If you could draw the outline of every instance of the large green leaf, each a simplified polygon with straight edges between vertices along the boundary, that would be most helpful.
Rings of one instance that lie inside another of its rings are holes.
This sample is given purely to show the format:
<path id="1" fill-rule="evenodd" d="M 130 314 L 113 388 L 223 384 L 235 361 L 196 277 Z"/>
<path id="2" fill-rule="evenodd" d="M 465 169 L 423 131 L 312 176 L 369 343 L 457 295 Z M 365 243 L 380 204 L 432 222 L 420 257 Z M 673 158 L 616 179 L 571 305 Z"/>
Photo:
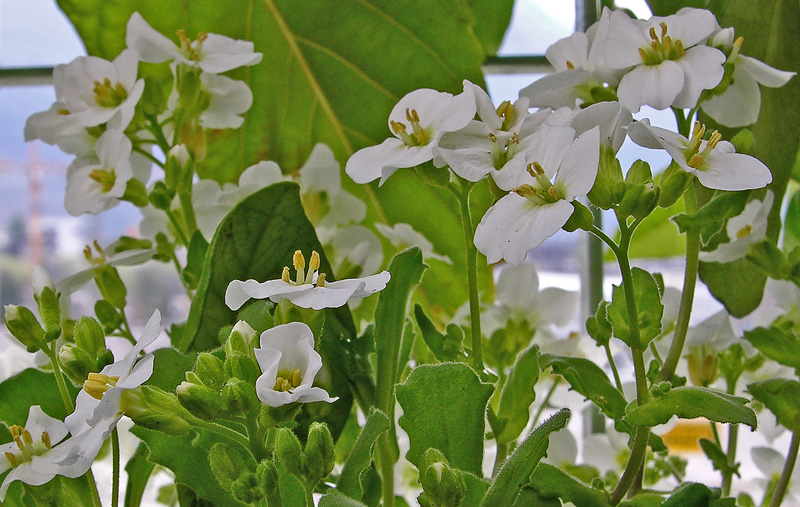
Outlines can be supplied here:
<path id="1" fill-rule="evenodd" d="M 363 494 L 361 482 L 361 474 L 369 465 L 372 460 L 372 449 L 378 437 L 390 428 L 390 423 L 386 415 L 378 410 L 372 410 L 353 448 L 344 464 L 337 485 L 337 491 L 354 499 L 361 499 Z"/>
<path id="2" fill-rule="evenodd" d="M 757 424 L 756 416 L 753 410 L 747 406 L 748 399 L 731 395 L 708 388 L 684 386 L 671 389 L 666 393 L 660 396 L 651 398 L 645 403 L 629 409 L 625 420 L 636 426 L 645 426 L 650 427 L 665 423 L 674 415 L 686 419 L 703 417 L 716 422 L 736 424 L 741 423 L 746 424 L 755 430 Z"/>
<path id="3" fill-rule="evenodd" d="M 744 337 L 763 354 L 767 357 L 787 366 L 800 370 L 800 339 L 795 334 L 788 332 L 776 327 L 765 328 L 760 327 L 745 333 Z"/>
<path id="4" fill-rule="evenodd" d="M 474 14 L 475 24 L 473 28 L 475 34 L 487 55 L 495 55 L 502 42 L 507 28 L 510 22 L 514 4 L 514 0 L 467 0 Z"/>
<path id="5" fill-rule="evenodd" d="M 473 370 L 463 363 L 445 363 L 434 365 L 422 365 L 413 370 L 404 383 L 396 385 L 396 397 L 404 411 L 398 422 L 409 436 L 410 448 L 406 458 L 417 467 L 421 466 L 424 452 L 430 448 L 440 449 L 452 467 L 478 475 L 482 474 L 484 428 L 486 406 L 494 388 L 490 385 L 482 383 Z"/>
<path id="6" fill-rule="evenodd" d="M 660 334 L 663 309 L 659 285 L 654 277 L 648 272 L 640 268 L 634 267 L 631 272 L 633 287 L 633 298 L 635 302 L 638 322 L 638 336 L 634 336 L 631 329 L 627 303 L 627 295 L 622 284 L 613 286 L 612 295 L 612 301 L 607 310 L 608 318 L 612 326 L 614 336 L 633 348 L 644 349 L 650 341 Z"/>
<path id="7" fill-rule="evenodd" d="M 519 354 L 501 392 L 497 410 L 497 414 L 501 427 L 496 436 L 497 443 L 507 443 L 517 438 L 528 423 L 530 415 L 530 406 L 535 399 L 535 392 L 534 388 L 539 378 L 540 369 L 539 362 L 539 348 L 534 345 L 523 351 Z"/>
<path id="8" fill-rule="evenodd" d="M 559 498 L 565 503 L 569 502 L 582 507 L 611 507 L 610 495 L 605 491 L 592 488 L 572 477 L 564 471 L 542 462 L 536 468 L 531 477 L 530 484 L 542 498 Z"/>
<path id="9" fill-rule="evenodd" d="M 28 368 L 0 383 L 0 420 L 8 426 L 13 425 L 24 426 L 27 419 L 30 406 L 39 405 L 46 414 L 57 419 L 64 419 L 68 414 L 60 395 L 54 375 L 34 368 Z M 67 387 L 73 401 L 79 390 L 67 381 Z"/>
<path id="10" fill-rule="evenodd" d="M 748 392 L 758 401 L 764 404 L 776 417 L 779 423 L 790 430 L 794 430 L 800 422 L 800 382 L 795 380 L 783 379 L 772 379 L 748 385 Z"/>
<path id="11" fill-rule="evenodd" d="M 587 359 L 545 354 L 541 356 L 540 363 L 542 369 L 552 366 L 553 372 L 564 377 L 572 388 L 593 402 L 608 416 L 613 419 L 620 419 L 624 414 L 627 403 L 623 395 L 612 385 L 604 371 L 594 363 Z"/>
<path id="12" fill-rule="evenodd" d="M 571 414 L 570 409 L 562 409 L 532 431 L 507 460 L 495 477 L 480 507 L 505 507 L 513 504 L 523 487 L 527 485 L 531 474 L 546 454 L 549 444 L 549 437 L 552 433 L 563 429 L 569 421 Z"/>

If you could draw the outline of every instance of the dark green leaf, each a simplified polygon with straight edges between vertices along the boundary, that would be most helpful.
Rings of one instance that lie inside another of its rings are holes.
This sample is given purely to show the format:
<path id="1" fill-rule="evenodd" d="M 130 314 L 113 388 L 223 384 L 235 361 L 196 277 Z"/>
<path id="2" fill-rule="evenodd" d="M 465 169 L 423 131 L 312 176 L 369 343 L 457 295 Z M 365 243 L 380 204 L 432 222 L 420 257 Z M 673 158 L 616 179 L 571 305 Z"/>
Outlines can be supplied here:
<path id="1" fill-rule="evenodd" d="M 343 494 L 355 499 L 361 499 L 363 494 L 360 480 L 362 472 L 368 467 L 372 459 L 372 448 L 379 435 L 388 430 L 390 426 L 389 421 L 385 414 L 374 408 L 366 422 L 342 469 L 336 489 Z"/>
<path id="2" fill-rule="evenodd" d="M 708 287 L 713 296 L 724 305 L 726 309 L 732 316 L 740 318 L 749 314 L 759 305 L 763 296 L 763 291 L 767 277 L 761 270 L 747 259 L 740 259 L 725 264 L 700 262 L 699 273 L 701 279 Z"/>
<path id="3" fill-rule="evenodd" d="M 535 468 L 530 481 L 531 485 L 543 498 L 560 498 L 564 503 L 571 502 L 582 507 L 611 507 L 610 497 L 607 492 L 594 489 L 582 483 L 565 472 L 547 463 L 541 463 Z"/>
<path id="4" fill-rule="evenodd" d="M 605 372 L 593 362 L 583 358 L 578 358 L 545 354 L 541 356 L 540 363 L 542 369 L 549 367 L 553 368 L 554 373 L 562 375 L 572 388 L 593 402 L 609 417 L 613 419 L 620 419 L 624 415 L 627 403 L 624 397 L 610 382 Z"/>
<path id="5" fill-rule="evenodd" d="M 453 339 L 459 337 L 463 340 L 463 334 L 451 333 L 440 333 L 434 324 L 427 316 L 421 305 L 417 304 L 414 309 L 415 318 L 422 337 L 430 350 L 439 361 L 444 362 L 464 361 L 466 358 L 461 340 Z"/>
<path id="6" fill-rule="evenodd" d="M 473 29 L 484 50 L 487 55 L 495 55 L 501 44 L 508 26 L 510 22 L 514 3 L 514 0 L 467 0 L 472 10 L 474 19 L 477 20 L 474 25 Z"/>
<path id="7" fill-rule="evenodd" d="M 529 486 L 525 486 L 520 492 L 516 498 L 512 507 L 562 507 L 562 503 L 559 499 L 545 498 L 541 497 L 533 487 Z"/>
<path id="8" fill-rule="evenodd" d="M 642 494 L 638 494 L 632 499 L 624 501 L 619 504 L 619 507 L 660 507 L 665 499 L 662 496 L 650 493 L 646 493 Z"/>
<path id="9" fill-rule="evenodd" d="M 800 191 L 795 191 L 790 200 L 785 218 L 784 229 L 784 248 L 788 251 L 790 251 L 796 247 L 800 246 Z"/>
<path id="10" fill-rule="evenodd" d="M 745 332 L 744 338 L 760 351 L 765 356 L 791 368 L 800 369 L 800 339 L 794 334 L 775 327 L 770 328 L 757 328 L 751 331 Z"/>
<path id="11" fill-rule="evenodd" d="M 659 397 L 652 397 L 644 404 L 630 408 L 625 418 L 630 423 L 636 426 L 643 426 L 650 427 L 665 423 L 674 415 L 684 419 L 703 417 L 716 422 L 737 424 L 742 423 L 755 429 L 757 425 L 756 415 L 752 409 L 746 405 L 749 399 L 726 394 L 709 388 L 686 386 L 673 388 Z"/>
<path id="12" fill-rule="evenodd" d="M 727 218 L 738 215 L 742 212 L 746 204 L 750 191 L 742 191 L 738 192 L 726 192 L 720 194 L 702 207 L 697 213 L 690 215 L 682 214 L 675 216 L 672 220 L 678 225 L 680 232 L 685 233 L 691 230 L 697 230 L 705 237 L 709 237 L 721 229 Z"/>
<path id="13" fill-rule="evenodd" d="M 711 489 L 704 485 L 699 483 L 685 483 L 678 487 L 675 491 L 662 505 L 662 507 L 709 507 L 714 499 L 719 497 L 719 494 L 715 494 Z"/>
<path id="14" fill-rule="evenodd" d="M 461 471 L 460 472 L 466 486 L 466 493 L 461 505 L 465 507 L 475 506 L 476 507 L 480 505 L 488 490 L 490 483 L 481 477 L 468 472 Z"/>
<path id="15" fill-rule="evenodd" d="M 497 443 L 508 443 L 517 438 L 524 429 L 528 422 L 530 414 L 530 406 L 536 398 L 534 388 L 539 378 L 539 352 L 538 347 L 534 345 L 520 353 L 502 389 L 497 411 L 497 415 L 503 427 L 495 436 Z"/>
<path id="16" fill-rule="evenodd" d="M 135 452 L 126 465 L 125 470 L 128 476 L 127 485 L 125 493 L 125 507 L 138 507 L 141 503 L 142 497 L 148 480 L 155 466 L 155 465 L 147 460 L 148 451 L 145 443 L 140 443 Z"/>
<path id="17" fill-rule="evenodd" d="M 705 8 L 708 0 L 647 0 L 647 3 L 650 8 L 653 15 L 660 16 L 665 16 L 675 14 L 680 8 L 685 7 Z"/>
<path id="18" fill-rule="evenodd" d="M 505 507 L 513 504 L 520 492 L 528 483 L 531 474 L 546 454 L 549 443 L 549 436 L 554 432 L 563 429 L 569 421 L 571 413 L 568 409 L 562 409 L 531 432 L 506 461 L 495 477 L 480 507 Z"/>
<path id="19" fill-rule="evenodd" d="M 417 466 L 421 465 L 423 454 L 429 448 L 440 449 L 452 467 L 479 475 L 482 473 L 484 425 L 486 406 L 494 388 L 490 385 L 482 383 L 472 369 L 461 363 L 444 363 L 436 365 L 422 365 L 413 370 L 405 382 L 396 386 L 397 399 L 404 411 L 399 423 L 409 436 L 410 448 L 406 458 Z"/>
<path id="20" fill-rule="evenodd" d="M 756 400 L 764 404 L 776 417 L 780 424 L 789 429 L 793 429 L 800 419 L 800 383 L 794 380 L 784 379 L 772 379 L 748 385 L 747 390 Z"/>
<path id="21" fill-rule="evenodd" d="M 185 372 L 192 370 L 196 359 L 197 353 L 183 354 L 171 348 L 162 348 L 153 352 L 154 358 L 154 364 L 153 373 L 146 383 L 168 392 L 173 392 L 178 384 L 185 380 Z"/>
<path id="22" fill-rule="evenodd" d="M 724 472 L 722 473 L 738 474 L 738 465 L 730 465 L 728 462 L 728 458 L 724 451 L 713 441 L 704 438 L 699 440 L 699 443 L 703 451 L 712 463 L 714 469 L 717 470 Z"/>
<path id="23" fill-rule="evenodd" d="M 30 406 L 39 405 L 46 414 L 54 418 L 63 420 L 68 414 L 61 397 L 53 374 L 44 372 L 33 368 L 28 368 L 0 383 L 0 420 L 8 426 L 13 425 L 24 426 L 27 420 Z M 67 381 L 67 386 L 70 396 L 74 400 L 79 390 Z"/>
<path id="24" fill-rule="evenodd" d="M 622 286 L 613 286 L 612 301 L 607 310 L 608 318 L 612 325 L 614 336 L 630 346 L 641 349 L 645 348 L 650 341 L 661 333 L 661 321 L 663 310 L 660 293 L 657 282 L 650 273 L 642 269 L 634 267 L 631 271 L 636 309 L 638 315 L 639 339 L 632 335 L 629 324 L 630 320 L 627 307 L 625 291 Z"/>

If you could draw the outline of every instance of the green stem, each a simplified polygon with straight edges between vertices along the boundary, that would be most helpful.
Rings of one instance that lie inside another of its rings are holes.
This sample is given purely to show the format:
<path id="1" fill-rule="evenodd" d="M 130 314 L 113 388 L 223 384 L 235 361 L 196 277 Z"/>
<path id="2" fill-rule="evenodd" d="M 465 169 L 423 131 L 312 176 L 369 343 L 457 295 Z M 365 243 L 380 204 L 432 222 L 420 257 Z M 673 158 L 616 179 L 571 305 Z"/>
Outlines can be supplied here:
<path id="1" fill-rule="evenodd" d="M 144 156 L 154 163 L 159 166 L 163 169 L 165 164 L 158 159 L 149 152 L 139 146 L 134 146 L 132 150 Z"/>
<path id="2" fill-rule="evenodd" d="M 482 339 L 480 317 L 480 305 L 478 293 L 477 268 L 477 249 L 474 244 L 474 231 L 469 206 L 469 194 L 472 187 L 471 183 L 460 177 L 461 185 L 460 191 L 456 191 L 460 205 L 461 216 L 467 256 L 467 271 L 469 298 L 472 352 L 471 357 L 473 365 L 477 372 L 482 372 L 484 367 L 482 356 Z"/>
<path id="3" fill-rule="evenodd" d="M 674 374 L 681 357 L 689 325 L 689 320 L 691 313 L 698 274 L 700 239 L 699 231 L 693 229 L 687 232 L 686 241 L 686 260 L 683 286 L 679 311 L 675 326 L 672 343 L 659 375 L 661 381 L 669 381 Z M 687 215 L 697 213 L 697 203 L 693 185 L 690 184 L 684 196 L 684 204 Z"/>
<path id="4" fill-rule="evenodd" d="M 623 389 L 621 381 L 613 356 L 611 352 L 609 343 L 605 343 L 604 347 L 608 361 L 612 371 L 617 389 L 621 394 L 623 391 Z"/>
<path id="5" fill-rule="evenodd" d="M 500 469 L 503 461 L 506 458 L 508 449 L 508 443 L 499 443 L 498 436 L 501 431 L 499 421 L 493 407 L 492 407 L 490 402 L 487 411 L 487 418 L 491 429 L 494 435 L 495 435 L 497 451 L 492 475 L 494 476 Z"/>
<path id="6" fill-rule="evenodd" d="M 56 356 L 55 347 L 51 348 L 44 348 L 42 349 L 49 358 L 54 374 L 62 401 L 69 414 L 73 412 L 75 407 L 72 399 L 68 392 L 65 380 Z"/>
<path id="7" fill-rule="evenodd" d="M 112 488 L 112 507 L 118 507 L 119 501 L 120 466 L 120 448 L 118 432 L 117 428 L 115 427 L 112 432 L 111 436 L 112 442 L 113 477 Z"/>
<path id="8" fill-rule="evenodd" d="M 166 139 L 156 116 L 154 115 L 146 115 L 147 120 L 150 122 L 150 126 L 148 130 L 153 134 L 158 145 L 166 156 L 170 148 L 170 144 Z"/>
<path id="9" fill-rule="evenodd" d="M 383 507 L 394 507 L 395 494 L 394 489 L 394 464 L 393 453 L 388 439 L 388 435 L 384 434 L 379 437 L 378 457 L 381 470 Z"/>
<path id="10" fill-rule="evenodd" d="M 181 243 L 188 247 L 189 243 L 185 234 L 183 228 L 171 210 L 164 210 L 170 222 L 175 229 L 179 239 Z"/>
<path id="11" fill-rule="evenodd" d="M 727 453 L 727 459 L 728 463 L 732 468 L 736 461 L 736 456 L 738 440 L 738 433 L 739 427 L 736 423 L 729 426 Z M 733 472 L 727 470 L 723 472 L 722 491 L 722 496 L 724 497 L 729 496 L 731 487 L 732 486 Z"/>
<path id="12" fill-rule="evenodd" d="M 711 422 L 710 422 L 712 433 L 714 440 L 717 446 L 721 449 L 722 447 L 721 439 L 716 425 L 713 421 Z"/>
<path id="13" fill-rule="evenodd" d="M 179 198 L 186 227 L 186 235 L 189 239 L 197 228 L 196 220 L 192 203 L 191 192 L 191 186 L 188 192 L 179 192 Z M 186 245 L 188 248 L 188 241 Z"/>
<path id="14" fill-rule="evenodd" d="M 308 507 L 314 507 L 313 492 L 313 488 L 307 488 L 305 489 L 306 497 L 306 502 Z"/>
<path id="15" fill-rule="evenodd" d="M 508 443 L 499 444 L 499 442 L 496 446 L 496 453 L 495 462 L 493 468 L 492 477 L 495 477 L 499 471 L 503 463 L 508 455 Z"/>
<path id="16" fill-rule="evenodd" d="M 644 459 L 646 454 L 646 450 L 650 429 L 645 427 L 638 427 L 635 434 L 631 452 L 630 459 L 619 482 L 611 495 L 611 505 L 617 505 L 631 487 L 640 469 L 644 463 Z"/>
<path id="17" fill-rule="evenodd" d="M 800 423 L 795 422 L 790 447 L 783 469 L 771 502 L 769 507 L 777 507 L 781 505 L 792 475 L 800 446 L 800 439 L 797 434 L 800 433 Z"/>
<path id="18" fill-rule="evenodd" d="M 267 451 L 264 444 L 265 444 L 264 434 L 259 429 L 256 415 L 251 413 L 245 414 L 245 425 L 250 443 L 252 452 L 257 462 L 259 462 L 266 457 Z"/>

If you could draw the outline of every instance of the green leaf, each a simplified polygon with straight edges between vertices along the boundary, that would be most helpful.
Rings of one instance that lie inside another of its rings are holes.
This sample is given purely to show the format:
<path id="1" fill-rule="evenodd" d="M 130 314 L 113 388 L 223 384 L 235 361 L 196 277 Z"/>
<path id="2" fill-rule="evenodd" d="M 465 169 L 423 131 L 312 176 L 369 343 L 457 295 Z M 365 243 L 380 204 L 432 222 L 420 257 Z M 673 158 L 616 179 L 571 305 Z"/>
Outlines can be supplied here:
<path id="1" fill-rule="evenodd" d="M 468 472 L 461 471 L 461 476 L 464 481 L 466 488 L 466 493 L 461 505 L 465 507 L 475 506 L 475 507 L 479 506 L 486 494 L 491 484 L 483 478 Z"/>
<path id="2" fill-rule="evenodd" d="M 800 370 L 800 339 L 794 334 L 775 327 L 765 328 L 761 327 L 745 332 L 744 338 L 760 351 L 765 356 L 778 362 L 783 365 Z"/>
<path id="3" fill-rule="evenodd" d="M 629 255 L 629 259 L 650 258 L 664 258 L 685 255 L 685 241 L 681 236 L 675 223 L 669 219 L 684 210 L 682 199 L 678 201 L 673 206 L 666 208 L 656 207 L 651 214 L 647 216 L 637 228 L 631 240 Z M 605 257 L 607 261 L 615 261 L 613 254 L 609 249 Z M 619 241 L 620 236 L 618 232 L 615 239 Z"/>
<path id="4" fill-rule="evenodd" d="M 705 237 L 709 237 L 721 229 L 727 218 L 740 214 L 745 207 L 750 191 L 741 191 L 739 192 L 726 192 L 720 194 L 702 207 L 697 213 L 690 215 L 684 214 L 680 214 L 671 219 L 678 225 L 680 232 L 685 233 L 691 230 L 697 230 Z"/>
<path id="5" fill-rule="evenodd" d="M 553 372 L 564 377 L 572 388 L 590 400 L 608 416 L 613 419 L 621 419 L 625 413 L 627 403 L 624 397 L 610 381 L 605 372 L 589 359 L 543 354 L 540 360 L 540 365 L 542 369 L 553 367 Z"/>
<path id="6" fill-rule="evenodd" d="M 790 200 L 785 217 L 784 230 L 784 247 L 788 252 L 800 245 L 800 191 L 795 191 Z"/>
<path id="7" fill-rule="evenodd" d="M 404 411 L 398 422 L 409 436 L 410 446 L 407 459 L 418 467 L 422 464 L 423 453 L 430 448 L 436 448 L 444 454 L 452 467 L 482 476 L 484 424 L 486 405 L 494 389 L 491 385 L 482 383 L 473 370 L 463 363 L 444 363 L 435 365 L 422 365 L 413 370 L 404 383 L 396 386 L 397 399 Z"/>
<path id="8" fill-rule="evenodd" d="M 752 312 L 760 303 L 763 296 L 763 292 L 767 277 L 757 266 L 745 258 L 736 260 L 725 264 L 700 262 L 699 275 L 701 279 L 708 287 L 713 296 L 724 305 L 727 311 L 734 317 L 741 318 Z"/>
<path id="9" fill-rule="evenodd" d="M 561 501 L 557 499 L 547 498 L 542 498 L 532 486 L 525 486 L 520 492 L 516 498 L 512 507 L 562 507 Z"/>
<path id="10" fill-rule="evenodd" d="M 739 466 L 736 464 L 732 465 L 728 463 L 728 457 L 718 444 L 708 439 L 703 438 L 699 440 L 700 447 L 711 462 L 714 469 L 726 473 L 739 475 L 738 470 Z"/>
<path id="11" fill-rule="evenodd" d="M 684 483 L 678 487 L 675 491 L 660 507 L 709 507 L 714 499 L 719 497 L 719 494 L 715 494 L 712 490 L 703 484 L 697 483 Z"/>
<path id="12" fill-rule="evenodd" d="M 531 474 L 546 454 L 549 443 L 549 435 L 566 427 L 571 415 L 570 410 L 565 408 L 555 414 L 532 431 L 506 461 L 495 477 L 480 507 L 505 507 L 513 504 L 520 492 L 528 483 Z"/>
<path id="13" fill-rule="evenodd" d="M 68 414 L 60 395 L 54 375 L 34 368 L 28 368 L 0 383 L 0 420 L 8 426 L 13 425 L 24 426 L 27 420 L 30 406 L 39 405 L 45 413 L 54 418 L 63 420 Z M 78 393 L 78 389 L 66 380 L 70 397 L 74 400 Z"/>
<path id="14" fill-rule="evenodd" d="M 473 27 L 476 36 L 480 42 L 486 54 L 492 56 L 496 54 L 503 40 L 506 31 L 511 19 L 514 2 L 513 0 L 467 0 L 468 3 L 472 10 L 474 19 L 479 20 Z"/>
<path id="15" fill-rule="evenodd" d="M 650 341 L 660 334 L 663 309 L 658 283 L 650 273 L 640 268 L 634 267 L 631 271 L 636 309 L 638 316 L 639 339 L 636 343 L 636 337 L 631 335 L 625 292 L 622 286 L 613 286 L 612 295 L 612 301 L 607 310 L 608 318 L 612 325 L 614 336 L 621 340 L 629 346 L 640 349 L 644 349 Z"/>
<path id="16" fill-rule="evenodd" d="M 125 470 L 128 476 L 127 485 L 125 493 L 125 507 L 139 507 L 148 480 L 155 466 L 155 465 L 147 460 L 148 451 L 145 443 L 140 443 L 135 452 L 126 465 Z"/>
<path id="17" fill-rule="evenodd" d="M 788 429 L 792 430 L 800 419 L 800 384 L 797 380 L 781 379 L 772 379 L 748 385 L 747 390 L 756 400 L 764 404 L 776 417 L 779 423 Z"/>
<path id="18" fill-rule="evenodd" d="M 662 496 L 650 493 L 646 493 L 642 494 L 638 494 L 632 499 L 624 501 L 619 504 L 619 507 L 660 507 L 665 499 Z"/>
<path id="19" fill-rule="evenodd" d="M 209 450 L 214 443 L 219 441 L 219 436 L 204 430 L 197 430 L 196 436 L 191 432 L 182 436 L 169 436 L 159 431 L 151 430 L 135 425 L 131 430 L 135 435 L 145 442 L 149 451 L 148 461 L 170 469 L 175 476 L 176 483 L 183 483 L 192 489 L 199 498 L 210 501 L 217 507 L 236 507 L 244 505 L 231 497 L 218 483 L 209 465 Z M 247 467 L 254 469 L 255 461 L 248 455 Z"/>
<path id="20" fill-rule="evenodd" d="M 660 16 L 665 16 L 675 14 L 680 8 L 685 7 L 705 8 L 708 0 L 647 0 L 647 3 L 650 8 L 653 15 Z"/>
<path id="21" fill-rule="evenodd" d="M 529 409 L 535 398 L 534 388 L 539 378 L 539 348 L 534 345 L 520 353 L 502 389 L 497 411 L 497 415 L 502 424 L 502 428 L 495 437 L 498 443 L 508 443 L 517 438 L 527 425 L 530 416 Z"/>
<path id="22" fill-rule="evenodd" d="M 321 498 L 319 502 L 319 507 L 367 507 L 362 503 L 347 496 L 338 490 L 334 490 Z"/>
<path id="23" fill-rule="evenodd" d="M 361 483 L 361 474 L 369 465 L 372 459 L 372 448 L 380 434 L 390 429 L 390 423 L 386 415 L 374 408 L 370 413 L 364 426 L 344 465 L 337 484 L 337 491 L 354 499 L 361 499 L 363 494 Z"/>
<path id="24" fill-rule="evenodd" d="M 332 270 L 311 224 L 304 213 L 297 183 L 281 182 L 256 192 L 240 203 L 227 215 L 215 233 L 206 256 L 201 277 L 178 349 L 182 351 L 193 350 L 208 350 L 219 346 L 217 334 L 222 327 L 235 324 L 238 314 L 229 309 L 223 300 L 228 284 L 233 280 L 255 279 L 261 281 L 280 278 L 283 267 L 290 264 L 295 250 L 301 250 L 307 257 L 312 250 L 320 254 L 320 272 L 331 274 Z M 352 398 L 348 384 L 358 372 L 348 367 L 355 331 L 351 314 L 346 305 L 340 308 L 325 310 L 325 326 L 318 346 L 325 366 L 331 369 L 332 386 L 329 393 L 340 398 L 336 403 L 323 407 L 304 406 L 304 415 L 311 411 L 325 411 L 320 417 L 328 424 L 335 439 L 350 413 Z"/>
<path id="25" fill-rule="evenodd" d="M 644 404 L 630 408 L 625 418 L 630 423 L 636 426 L 643 426 L 650 427 L 665 423 L 674 415 L 684 419 L 703 417 L 715 422 L 738 424 L 743 423 L 755 429 L 757 425 L 756 415 L 750 407 L 746 406 L 748 399 L 727 394 L 708 388 L 688 386 L 675 387 L 659 397 L 652 397 Z"/>
<path id="26" fill-rule="evenodd" d="M 610 497 L 607 492 L 594 489 L 584 484 L 560 469 L 546 463 L 541 463 L 535 468 L 530 481 L 531 485 L 542 498 L 560 498 L 564 503 L 571 502 L 582 507 L 611 507 Z"/>
<path id="27" fill-rule="evenodd" d="M 193 368 L 197 354 L 195 353 L 183 354 L 172 348 L 162 348 L 153 352 L 154 360 L 153 373 L 146 383 L 148 385 L 154 386 L 169 392 L 173 392 L 179 383 L 185 380 L 185 373 Z"/>
<path id="28" fill-rule="evenodd" d="M 416 304 L 414 310 L 415 318 L 422 337 L 428 347 L 439 362 L 453 362 L 458 361 L 465 362 L 466 356 L 462 345 L 463 333 L 459 334 L 456 330 L 458 326 L 448 326 L 446 334 L 440 333 L 436 328 L 433 322 L 429 319 L 421 305 Z"/>

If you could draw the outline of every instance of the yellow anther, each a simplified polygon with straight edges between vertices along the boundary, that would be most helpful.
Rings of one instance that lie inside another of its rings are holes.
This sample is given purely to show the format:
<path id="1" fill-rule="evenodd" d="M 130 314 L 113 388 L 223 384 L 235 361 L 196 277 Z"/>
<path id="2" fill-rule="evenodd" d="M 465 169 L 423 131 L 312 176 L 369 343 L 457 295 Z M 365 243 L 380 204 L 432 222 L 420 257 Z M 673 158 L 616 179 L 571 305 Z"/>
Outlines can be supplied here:
<path id="1" fill-rule="evenodd" d="M 290 278 L 290 271 L 288 266 L 285 266 L 282 271 L 281 280 L 287 283 L 290 283 L 291 279 Z"/>
<path id="2" fill-rule="evenodd" d="M 292 387 L 290 382 L 286 379 L 279 376 L 276 378 L 276 382 L 274 387 L 274 391 L 285 392 L 289 391 Z"/>
<path id="3" fill-rule="evenodd" d="M 84 248 L 83 252 L 86 259 L 91 262 L 92 258 L 91 249 L 88 245 Z"/>
<path id="4" fill-rule="evenodd" d="M 31 435 L 29 431 L 27 430 L 23 430 L 21 434 L 22 436 L 23 441 L 27 444 L 31 444 L 33 440 Z"/>
<path id="5" fill-rule="evenodd" d="M 48 432 L 44 431 L 43 431 L 41 436 L 41 440 L 47 449 L 51 449 L 52 447 L 50 438 Z"/>
<path id="6" fill-rule="evenodd" d="M 638 50 L 640 55 L 641 60 L 642 58 L 643 63 L 647 64 L 649 62 L 649 58 L 646 52 L 643 48 L 639 48 Z"/>
<path id="7" fill-rule="evenodd" d="M 205 41 L 208 36 L 209 35 L 205 32 L 199 32 L 197 36 L 197 41 L 201 43 Z"/>
<path id="8" fill-rule="evenodd" d="M 752 231 L 752 226 L 748 224 L 736 233 L 736 237 L 737 239 L 741 239 L 745 237 L 750 235 Z"/>
<path id="9" fill-rule="evenodd" d="M 704 152 L 713 150 L 722 139 L 722 135 L 718 131 L 714 131 L 711 136 L 704 151 Z"/>
<path id="10" fill-rule="evenodd" d="M 739 36 L 733 43 L 733 44 L 736 48 L 741 49 L 743 42 L 743 37 Z"/>
<path id="11" fill-rule="evenodd" d="M 316 285 L 318 287 L 324 287 L 325 285 L 325 280 L 326 276 L 325 273 L 320 273 L 318 276 L 317 282 Z"/>
<path id="12" fill-rule="evenodd" d="M 557 200 L 561 199 L 561 195 L 556 188 L 551 186 L 547 191 L 548 193 L 552 198 Z"/>
<path id="13" fill-rule="evenodd" d="M 406 132 L 406 128 L 405 124 L 391 120 L 390 119 L 390 124 L 392 131 L 396 134 L 404 133 Z"/>
<path id="14" fill-rule="evenodd" d="M 677 50 L 679 58 L 685 54 L 685 51 L 681 40 L 676 40 L 675 42 L 675 46 Z"/>
<path id="15" fill-rule="evenodd" d="M 518 133 L 514 133 L 511 137 L 506 143 L 506 148 L 508 148 L 513 145 L 519 144 L 520 140 L 518 135 L 516 134 Z"/>
<path id="16" fill-rule="evenodd" d="M 304 256 L 300 250 L 296 250 L 293 256 L 293 265 L 296 270 L 301 270 L 305 268 L 306 264 Z"/>
<path id="17" fill-rule="evenodd" d="M 661 30 L 661 35 L 663 39 L 666 36 L 668 27 L 667 26 L 665 22 L 661 22 L 660 24 Z"/>
<path id="18" fill-rule="evenodd" d="M 512 191 L 522 197 L 532 197 L 538 195 L 538 190 L 534 186 L 527 184 L 523 184 Z"/>
<path id="19" fill-rule="evenodd" d="M 573 339 L 577 339 L 580 337 L 580 333 L 579 333 L 576 331 L 571 331 L 568 336 L 568 339 L 572 340 Z"/>
<path id="20" fill-rule="evenodd" d="M 545 171 L 538 161 L 536 161 L 531 164 L 529 164 L 529 169 L 531 165 L 532 165 L 538 175 L 545 175 Z M 529 171 L 530 173 L 530 168 Z"/>
<path id="21" fill-rule="evenodd" d="M 687 163 L 688 166 L 695 168 L 699 168 L 701 164 L 702 166 L 703 161 L 703 157 L 697 154 L 693 154 Z"/>
<path id="22" fill-rule="evenodd" d="M 655 27 L 650 27 L 649 31 L 650 39 L 651 37 L 652 41 L 656 42 L 658 41 L 658 37 L 656 32 Z"/>
<path id="23" fill-rule="evenodd" d="M 672 49 L 672 41 L 671 37 L 667 36 L 663 39 L 662 45 L 665 53 L 666 54 L 668 54 Z"/>
<path id="24" fill-rule="evenodd" d="M 110 191 L 113 187 L 115 183 L 116 179 L 115 169 L 106 170 L 102 169 L 93 169 L 89 174 L 89 178 L 100 184 L 101 190 L 105 193 Z"/>
<path id="25" fill-rule="evenodd" d="M 497 142 L 497 138 L 495 134 L 493 133 L 489 133 L 488 137 L 490 141 L 495 142 Z"/>
<path id="26" fill-rule="evenodd" d="M 292 387 L 298 387 L 302 382 L 302 377 L 301 373 L 299 369 L 294 369 L 289 373 L 289 377 L 288 379 Z"/>
<path id="27" fill-rule="evenodd" d="M 17 425 L 13 425 L 9 427 L 9 431 L 14 439 L 18 439 L 21 433 L 24 429 L 23 427 Z"/>
<path id="28" fill-rule="evenodd" d="M 420 122 L 420 118 L 416 110 L 414 109 L 409 109 L 407 108 L 405 112 L 406 112 L 406 116 L 407 120 L 413 124 L 415 122 Z"/>
<path id="29" fill-rule="evenodd" d="M 569 70 L 575 69 L 575 65 L 569 60 L 567 60 L 566 65 L 567 69 L 571 69 Z"/>
<path id="30" fill-rule="evenodd" d="M 312 253 L 309 262 L 309 271 L 312 272 L 318 270 L 320 265 L 320 259 L 319 255 L 316 251 L 312 251 Z"/>
<path id="31" fill-rule="evenodd" d="M 5 456 L 6 458 L 9 462 L 12 468 L 16 468 L 19 464 L 19 463 L 16 457 L 13 453 L 9 452 L 5 452 Z"/>
<path id="32" fill-rule="evenodd" d="M 60 108 L 61 109 L 57 109 L 56 114 L 59 115 L 70 115 L 71 113 L 69 110 Z"/>
<path id="33" fill-rule="evenodd" d="M 105 392 L 115 385 L 120 378 L 116 376 L 112 377 L 102 374 L 91 372 L 83 385 L 83 390 L 87 392 L 91 396 L 97 400 L 101 400 Z"/>

